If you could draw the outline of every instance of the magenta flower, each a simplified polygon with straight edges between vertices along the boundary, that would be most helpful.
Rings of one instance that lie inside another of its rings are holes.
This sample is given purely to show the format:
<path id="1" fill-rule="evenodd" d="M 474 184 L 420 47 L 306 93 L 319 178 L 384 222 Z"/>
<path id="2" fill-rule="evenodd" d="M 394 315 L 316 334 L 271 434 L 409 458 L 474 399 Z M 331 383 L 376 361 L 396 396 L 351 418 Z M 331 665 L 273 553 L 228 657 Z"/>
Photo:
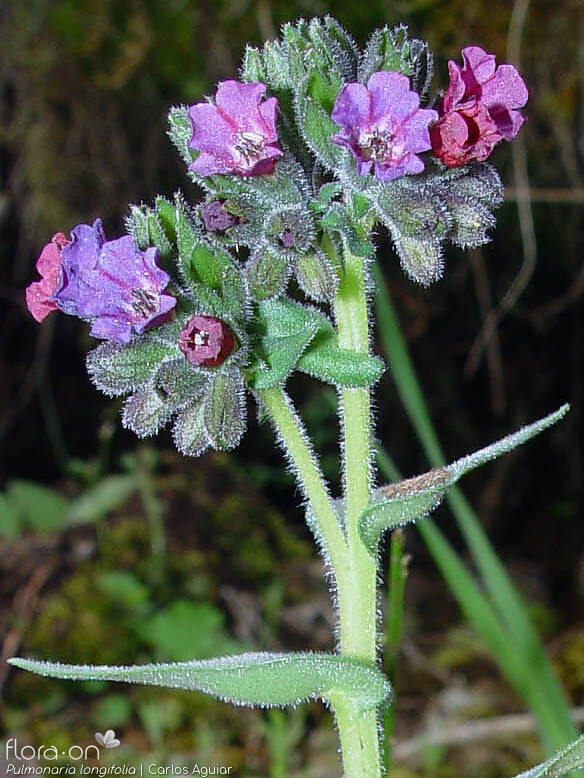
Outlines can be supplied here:
<path id="1" fill-rule="evenodd" d="M 215 174 L 233 174 L 243 177 L 272 173 L 277 160 L 283 153 L 279 147 L 276 127 L 277 99 L 273 97 L 261 102 L 267 87 L 261 83 L 242 84 L 232 79 L 219 84 L 214 105 L 210 103 L 199 103 L 190 107 L 189 116 L 194 131 L 189 146 L 201 152 L 191 166 L 194 171 L 203 176 Z"/>
<path id="2" fill-rule="evenodd" d="M 53 235 L 51 242 L 44 247 L 36 264 L 36 268 L 41 277 L 41 281 L 31 283 L 26 290 L 26 304 L 28 309 L 37 322 L 42 322 L 52 311 L 57 310 L 57 305 L 52 298 L 59 282 L 62 249 L 71 242 L 60 232 Z"/>
<path id="3" fill-rule="evenodd" d="M 438 123 L 431 130 L 432 149 L 434 154 L 450 167 L 463 165 L 473 160 L 484 161 L 500 141 L 514 138 L 525 120 L 519 111 L 527 102 L 528 90 L 522 78 L 513 66 L 506 64 L 496 67 L 495 56 L 487 53 L 479 47 L 467 47 L 461 51 L 464 63 L 462 68 L 452 61 L 448 62 L 450 79 L 448 88 L 443 99 Z"/>
<path id="4" fill-rule="evenodd" d="M 428 125 L 437 120 L 438 114 L 431 109 L 419 109 L 419 95 L 409 89 L 409 78 L 396 72 L 380 71 L 371 76 L 366 87 L 358 83 L 349 83 L 341 89 L 332 113 L 332 118 L 343 130 L 330 138 L 334 143 L 348 148 L 355 157 L 358 175 L 367 175 L 372 169 L 376 178 L 381 181 L 389 181 L 407 174 L 420 173 L 424 168 L 424 162 L 416 155 L 431 148 Z"/>
<path id="5" fill-rule="evenodd" d="M 58 308 L 64 312 L 92 321 L 90 334 L 95 337 L 114 341 L 124 344 L 129 342 L 134 331 L 139 334 L 166 321 L 177 300 L 170 295 L 162 293 L 171 278 L 157 266 L 158 250 L 150 247 L 144 253 L 137 249 L 131 237 L 126 236 L 113 241 L 106 241 L 101 221 L 97 219 L 92 226 L 81 224 L 72 231 L 73 241 L 63 249 L 60 281 L 53 298 Z"/>
<path id="6" fill-rule="evenodd" d="M 194 366 L 207 367 L 216 367 L 223 363 L 231 354 L 235 347 L 235 337 L 229 326 L 223 321 L 217 318 L 203 315 L 196 315 L 191 318 L 182 331 L 179 338 L 179 347 L 188 362 Z"/>

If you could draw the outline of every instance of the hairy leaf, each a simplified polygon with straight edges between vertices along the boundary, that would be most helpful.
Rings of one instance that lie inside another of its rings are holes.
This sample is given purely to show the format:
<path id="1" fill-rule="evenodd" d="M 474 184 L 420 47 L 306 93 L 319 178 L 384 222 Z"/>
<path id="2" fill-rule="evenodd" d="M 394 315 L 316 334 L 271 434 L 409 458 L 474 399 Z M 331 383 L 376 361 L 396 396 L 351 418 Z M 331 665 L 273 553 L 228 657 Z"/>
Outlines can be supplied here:
<path id="1" fill-rule="evenodd" d="M 284 707 L 319 698 L 334 705 L 335 699 L 351 699 L 362 712 L 388 703 L 391 692 L 389 682 L 375 666 L 353 659 L 333 655 L 309 653 L 287 654 L 273 654 L 260 652 L 200 661 L 127 667 L 89 666 L 77 666 L 15 658 L 9 660 L 10 665 L 46 676 L 74 680 L 94 680 L 117 681 L 199 691 L 239 706 L 258 707 Z"/>
<path id="2" fill-rule="evenodd" d="M 148 386 L 132 395 L 125 401 L 122 411 L 122 423 L 123 427 L 132 431 L 140 438 L 154 436 L 166 423 L 172 414 L 172 409 L 164 402 L 164 398 L 152 387 Z"/>
<path id="3" fill-rule="evenodd" d="M 569 410 L 568 404 L 562 406 L 555 412 L 486 447 L 456 461 L 450 465 L 434 469 L 426 473 L 377 490 L 375 497 L 377 501 L 363 512 L 359 519 L 360 532 L 365 543 L 372 553 L 376 553 L 378 543 L 382 533 L 424 517 L 438 506 L 450 488 L 466 473 L 518 447 L 563 418 Z"/>
<path id="4" fill-rule="evenodd" d="M 226 371 L 217 374 L 214 378 L 211 386 L 206 393 L 204 405 L 204 424 L 212 447 L 217 450 L 229 450 L 238 445 L 245 429 L 246 408 L 243 383 L 240 373 L 235 371 Z"/>
<path id="5" fill-rule="evenodd" d="M 259 363 L 250 373 L 250 385 L 255 389 L 262 389 L 282 384 L 293 370 L 302 354 L 317 333 L 333 333 L 332 325 L 325 315 L 315 309 L 296 303 L 286 298 L 264 301 L 258 307 L 258 314 L 256 324 L 260 331 L 260 338 L 255 350 L 255 356 Z"/>
<path id="6" fill-rule="evenodd" d="M 146 384 L 164 361 L 176 356 L 178 352 L 178 347 L 150 338 L 142 338 L 126 346 L 122 346 L 109 341 L 101 344 L 87 355 L 86 365 L 90 378 L 96 387 L 109 396 L 115 396 L 129 393 Z"/>
<path id="7" fill-rule="evenodd" d="M 372 385 L 381 377 L 384 368 L 383 363 L 379 358 L 341 348 L 335 345 L 332 338 L 317 338 L 307 349 L 299 359 L 297 367 L 312 376 L 328 383 L 344 387 L 355 387 Z"/>
<path id="8" fill-rule="evenodd" d="M 527 771 L 515 776 L 515 778 L 559 778 L 579 768 L 584 767 L 584 735 L 582 735 L 567 746 L 559 751 L 547 761 Z"/>
<path id="9" fill-rule="evenodd" d="M 209 447 L 210 443 L 209 437 L 204 424 L 204 400 L 198 400 L 181 412 L 176 421 L 173 428 L 173 438 L 176 446 L 179 452 L 186 456 L 198 457 Z"/>

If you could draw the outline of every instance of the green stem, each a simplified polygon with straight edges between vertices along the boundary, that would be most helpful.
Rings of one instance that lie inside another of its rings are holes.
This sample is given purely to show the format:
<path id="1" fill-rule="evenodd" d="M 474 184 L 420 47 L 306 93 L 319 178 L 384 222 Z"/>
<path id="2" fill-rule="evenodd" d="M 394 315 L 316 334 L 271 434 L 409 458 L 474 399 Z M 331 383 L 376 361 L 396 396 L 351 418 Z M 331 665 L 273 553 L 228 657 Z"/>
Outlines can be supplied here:
<path id="1" fill-rule="evenodd" d="M 341 399 L 344 443 L 343 450 L 346 508 L 345 526 L 341 526 L 302 425 L 288 397 L 280 387 L 258 391 L 258 397 L 268 412 L 280 436 L 308 499 L 317 525 L 314 530 L 325 551 L 335 576 L 341 654 L 375 663 L 377 659 L 377 562 L 361 540 L 358 527 L 359 515 L 370 503 L 371 418 L 369 388 L 341 389 Z M 345 778 L 380 778 L 383 768 L 380 751 L 379 716 L 377 710 L 361 711 L 351 699 L 334 700 L 334 706 L 341 744 Z M 347 252 L 335 301 L 339 346 L 364 353 L 368 352 L 368 320 L 364 260 Z"/>
<path id="2" fill-rule="evenodd" d="M 369 388 L 342 388 L 341 395 L 343 430 L 343 466 L 345 483 L 347 564 L 341 569 L 336 569 L 338 608 L 340 623 L 340 650 L 342 654 L 376 663 L 377 655 L 377 562 L 362 542 L 359 532 L 358 521 L 360 515 L 370 502 L 371 413 Z M 334 305 L 340 347 L 364 353 L 369 351 L 368 315 L 365 285 L 365 264 L 363 259 L 355 256 L 345 250 L 344 264 Z M 336 708 L 337 719 L 341 740 L 346 778 L 381 776 L 382 771 L 378 717 L 375 711 L 356 717 L 351 706 Z"/>
<path id="3" fill-rule="evenodd" d="M 317 540 L 323 544 L 325 553 L 335 573 L 345 565 L 346 550 L 343 534 L 329 494 L 307 438 L 304 428 L 288 396 L 279 386 L 258 391 L 258 397 L 268 412 L 284 444 L 285 449 L 295 468 L 300 482 L 308 499 L 317 524 L 316 530 Z"/>

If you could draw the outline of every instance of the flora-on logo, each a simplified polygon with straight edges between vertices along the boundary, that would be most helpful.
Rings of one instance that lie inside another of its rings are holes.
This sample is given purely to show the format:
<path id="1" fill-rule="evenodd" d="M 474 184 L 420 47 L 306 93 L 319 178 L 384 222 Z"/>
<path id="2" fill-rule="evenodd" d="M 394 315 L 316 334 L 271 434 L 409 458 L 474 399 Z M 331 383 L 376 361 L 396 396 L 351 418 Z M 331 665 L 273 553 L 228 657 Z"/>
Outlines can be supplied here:
<path id="1" fill-rule="evenodd" d="M 104 747 L 109 749 L 118 747 L 120 744 L 120 740 L 116 738 L 114 730 L 110 729 L 103 734 L 100 732 L 95 732 L 95 739 L 98 744 Z"/>

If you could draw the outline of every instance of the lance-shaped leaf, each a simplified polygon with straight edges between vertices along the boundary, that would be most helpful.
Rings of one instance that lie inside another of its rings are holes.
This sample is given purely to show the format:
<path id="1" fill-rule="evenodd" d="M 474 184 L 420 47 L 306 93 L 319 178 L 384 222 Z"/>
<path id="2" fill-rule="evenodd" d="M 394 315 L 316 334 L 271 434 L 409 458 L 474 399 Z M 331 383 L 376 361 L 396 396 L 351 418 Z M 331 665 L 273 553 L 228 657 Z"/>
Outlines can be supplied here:
<path id="1" fill-rule="evenodd" d="M 375 496 L 376 502 L 363 511 L 359 519 L 360 532 L 364 542 L 372 553 L 376 553 L 378 542 L 383 532 L 423 518 L 438 506 L 450 488 L 466 473 L 514 449 L 532 438 L 564 417 L 570 408 L 566 403 L 553 413 L 488 446 L 462 458 L 447 466 L 436 468 L 424 474 L 379 489 Z"/>
<path id="2" fill-rule="evenodd" d="M 257 325 L 261 336 L 255 350 L 255 356 L 258 364 L 249 374 L 250 385 L 255 389 L 263 389 L 282 384 L 293 370 L 304 351 L 319 332 L 324 334 L 333 332 L 332 325 L 323 313 L 307 306 L 303 306 L 288 299 L 276 299 L 262 302 L 258 307 Z"/>
<path id="3" fill-rule="evenodd" d="M 342 348 L 337 347 L 334 335 L 326 334 L 316 338 L 309 346 L 298 361 L 297 368 L 322 381 L 343 387 L 359 387 L 372 385 L 381 377 L 384 367 L 382 360 L 376 357 Z"/>
<path id="4" fill-rule="evenodd" d="M 575 740 L 567 746 L 559 751 L 547 761 L 527 771 L 515 776 L 515 778 L 560 778 L 565 775 L 574 770 L 584 767 L 584 735 Z"/>
<path id="5" fill-rule="evenodd" d="M 100 345 L 88 354 L 86 362 L 88 373 L 95 386 L 109 396 L 113 396 L 125 394 L 135 390 L 148 382 L 161 364 L 166 360 L 178 356 L 178 347 L 153 339 L 142 338 L 126 346 L 107 341 Z"/>
<path id="6" fill-rule="evenodd" d="M 123 667 L 109 666 L 77 666 L 15 658 L 9 660 L 11 665 L 45 676 L 74 680 L 95 680 L 116 681 L 199 691 L 239 706 L 256 707 L 283 707 L 311 700 L 318 699 L 334 704 L 335 699 L 350 699 L 360 711 L 376 708 L 389 702 L 391 687 L 386 678 L 374 665 L 335 655 L 310 653 L 285 654 L 258 652 L 201 661 Z"/>

